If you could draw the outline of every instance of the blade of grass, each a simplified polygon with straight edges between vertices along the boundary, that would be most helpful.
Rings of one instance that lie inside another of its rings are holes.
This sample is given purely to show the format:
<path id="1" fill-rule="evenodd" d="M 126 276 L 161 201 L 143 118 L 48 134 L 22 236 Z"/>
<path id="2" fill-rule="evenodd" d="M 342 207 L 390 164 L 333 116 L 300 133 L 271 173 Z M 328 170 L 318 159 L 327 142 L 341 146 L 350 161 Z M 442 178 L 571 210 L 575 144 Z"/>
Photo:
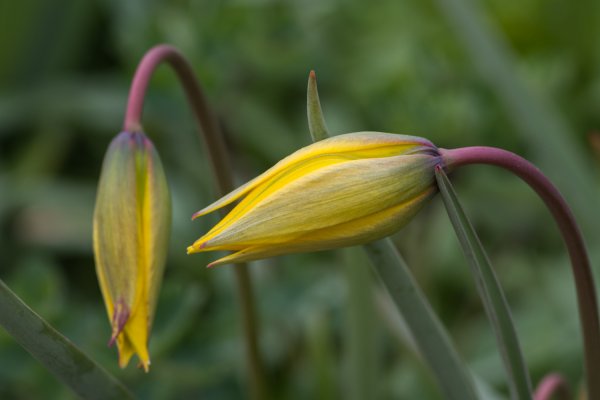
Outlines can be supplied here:
<path id="1" fill-rule="evenodd" d="M 374 308 L 372 291 L 374 286 L 370 283 L 371 276 L 365 255 L 358 247 L 343 249 L 344 272 L 349 293 L 347 297 L 346 328 L 346 333 L 344 338 L 347 366 L 343 397 L 349 400 L 357 400 L 366 399 L 376 393 L 378 372 L 377 351 L 377 340 L 376 336 L 377 322 L 374 315 Z"/>
<path id="2" fill-rule="evenodd" d="M 132 394 L 115 378 L 97 364 L 65 337 L 51 326 L 19 299 L 4 283 L 0 280 L 0 325 L 24 348 L 62 382 L 84 399 L 133 399 Z"/>
<path id="3" fill-rule="evenodd" d="M 445 329 L 434 312 L 425 296 L 414 279 L 410 270 L 389 238 L 363 245 L 371 263 L 401 314 L 421 356 L 430 369 L 441 390 L 444 398 L 462 400 L 477 399 L 473 381 L 470 374 L 453 345 Z"/>
<path id="4" fill-rule="evenodd" d="M 507 373 L 508 383 L 513 398 L 527 400 L 531 399 L 531 383 L 528 371 L 526 367 L 514 326 L 508 303 L 485 251 L 477 235 L 460 204 L 452 186 L 447 176 L 441 167 L 437 167 L 435 173 L 439 188 L 447 211 L 464 253 L 471 268 L 479 294 L 495 334 L 505 367 Z"/>
<path id="5" fill-rule="evenodd" d="M 413 339 L 405 321 L 395 305 L 388 292 L 383 287 L 373 291 L 376 307 L 379 314 L 383 320 L 387 328 L 394 338 L 409 349 L 412 354 L 420 360 L 423 361 L 422 355 L 420 354 L 414 339 Z M 488 383 L 471 371 L 471 375 L 473 378 L 477 396 L 480 400 L 499 400 L 503 398 L 491 388 Z"/>

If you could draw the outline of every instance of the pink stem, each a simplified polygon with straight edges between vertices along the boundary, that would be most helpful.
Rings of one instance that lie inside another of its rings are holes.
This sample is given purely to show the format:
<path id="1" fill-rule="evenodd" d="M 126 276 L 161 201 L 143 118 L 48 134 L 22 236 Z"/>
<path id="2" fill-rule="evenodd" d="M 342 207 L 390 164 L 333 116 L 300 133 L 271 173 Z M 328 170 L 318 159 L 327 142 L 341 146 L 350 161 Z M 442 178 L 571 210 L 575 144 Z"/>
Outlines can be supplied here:
<path id="1" fill-rule="evenodd" d="M 175 71 L 185 91 L 188 100 L 203 134 L 203 138 L 208 149 L 208 154 L 217 178 L 217 184 L 219 188 L 219 195 L 222 196 L 233 190 L 233 180 L 225 144 L 218 122 L 211 110 L 191 66 L 180 52 L 175 48 L 169 45 L 158 45 L 149 50 L 140 62 L 134 76 L 130 89 L 123 129 L 130 132 L 142 132 L 141 119 L 146 91 L 150 80 L 156 68 L 163 62 L 167 62 Z"/>
<path id="2" fill-rule="evenodd" d="M 570 399 L 570 392 L 567 384 L 563 377 L 560 374 L 554 373 L 546 376 L 543 379 L 539 384 L 533 396 L 533 400 L 550 400 L 556 395 L 558 399 L 562 400 L 566 400 Z"/>
<path id="3" fill-rule="evenodd" d="M 554 185 L 532 164 L 523 158 L 513 153 L 500 149 L 489 147 L 468 147 L 448 150 L 444 149 L 440 150 L 446 166 L 450 170 L 467 164 L 490 164 L 509 170 L 526 182 L 542 199 L 550 211 L 557 223 L 569 253 L 576 288 L 584 345 L 585 368 L 589 399 L 600 399 L 600 379 L 596 376 L 600 363 L 600 327 L 594 281 L 589 260 L 583 238 L 573 215 L 564 199 Z"/>
<path id="4" fill-rule="evenodd" d="M 140 62 L 136 71 L 131 85 L 123 129 L 130 132 L 142 132 L 141 119 L 145 95 L 150 80 L 157 66 L 166 61 L 175 71 L 182 85 L 200 128 L 216 178 L 220 197 L 233 190 L 233 181 L 228 155 L 218 121 L 209 107 L 201 88 L 196 79 L 191 66 L 180 52 L 174 47 L 167 45 L 158 45 L 149 50 Z M 251 281 L 247 265 L 239 263 L 234 270 L 236 278 L 244 335 L 247 365 L 251 389 L 251 398 L 256 399 L 265 398 L 264 374 L 258 346 L 257 321 Z"/>

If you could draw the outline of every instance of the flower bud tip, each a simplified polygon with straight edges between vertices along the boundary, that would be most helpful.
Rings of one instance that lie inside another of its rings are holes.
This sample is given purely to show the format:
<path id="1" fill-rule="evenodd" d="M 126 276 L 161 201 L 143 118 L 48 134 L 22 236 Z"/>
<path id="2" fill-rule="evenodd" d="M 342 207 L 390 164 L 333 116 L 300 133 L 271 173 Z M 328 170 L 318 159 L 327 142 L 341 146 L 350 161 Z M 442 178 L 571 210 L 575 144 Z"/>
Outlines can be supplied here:
<path id="1" fill-rule="evenodd" d="M 143 368 L 143 369 L 145 373 L 149 373 L 150 365 L 151 364 L 150 360 L 148 360 L 144 362 L 142 361 L 138 364 L 138 368 Z"/>
<path id="2" fill-rule="evenodd" d="M 112 334 L 110 339 L 108 343 L 108 347 L 112 347 L 120 333 L 122 332 L 129 318 L 129 309 L 123 300 L 119 300 L 115 307 L 113 314 L 112 323 Z"/>

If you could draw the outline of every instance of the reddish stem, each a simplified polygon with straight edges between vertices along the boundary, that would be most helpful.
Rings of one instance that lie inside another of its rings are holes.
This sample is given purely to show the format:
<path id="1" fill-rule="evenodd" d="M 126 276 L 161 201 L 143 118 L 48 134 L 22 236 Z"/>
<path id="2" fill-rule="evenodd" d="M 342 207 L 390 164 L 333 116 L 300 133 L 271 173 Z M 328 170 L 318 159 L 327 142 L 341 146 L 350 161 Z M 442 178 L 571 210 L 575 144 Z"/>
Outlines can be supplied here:
<path id="1" fill-rule="evenodd" d="M 233 190 L 233 180 L 228 155 L 218 121 L 212 112 L 189 63 L 177 49 L 168 45 L 158 45 L 149 50 L 140 62 L 134 76 L 130 89 L 123 129 L 130 132 L 142 131 L 141 120 L 146 91 L 150 80 L 157 66 L 166 61 L 175 71 L 184 89 L 189 103 L 196 119 L 201 129 L 203 139 L 208 149 L 208 154 L 216 176 L 220 197 Z"/>
<path id="2" fill-rule="evenodd" d="M 140 62 L 134 76 L 130 89 L 123 129 L 130 132 L 142 132 L 141 119 L 145 95 L 150 80 L 157 66 L 166 61 L 175 71 L 184 89 L 192 110 L 199 125 L 216 178 L 220 197 L 234 189 L 228 155 L 218 121 L 211 110 L 191 66 L 180 52 L 174 47 L 167 45 L 158 45 L 149 50 Z M 236 278 L 245 342 L 247 366 L 251 388 L 251 399 L 265 399 L 264 373 L 258 346 L 257 321 L 250 275 L 246 264 L 238 264 L 234 270 Z"/>
<path id="3" fill-rule="evenodd" d="M 534 394 L 533 400 L 551 400 L 556 394 L 556 398 L 562 400 L 567 400 L 571 398 L 569 389 L 567 384 L 563 377 L 560 374 L 554 373 L 546 376 L 543 379 L 539 384 Z"/>
<path id="4" fill-rule="evenodd" d="M 584 345 L 585 368 L 589 399 L 600 399 L 600 381 L 595 374 L 600 366 L 600 327 L 594 281 L 589 260 L 583 238 L 572 213 L 566 202 L 555 186 L 546 178 L 538 168 L 523 158 L 513 153 L 500 149 L 489 147 L 468 147 L 448 150 L 444 149 L 440 150 L 445 162 L 446 167 L 450 170 L 467 164 L 490 164 L 509 170 L 526 182 L 542 199 L 550 211 L 557 223 L 569 253 L 576 288 Z"/>

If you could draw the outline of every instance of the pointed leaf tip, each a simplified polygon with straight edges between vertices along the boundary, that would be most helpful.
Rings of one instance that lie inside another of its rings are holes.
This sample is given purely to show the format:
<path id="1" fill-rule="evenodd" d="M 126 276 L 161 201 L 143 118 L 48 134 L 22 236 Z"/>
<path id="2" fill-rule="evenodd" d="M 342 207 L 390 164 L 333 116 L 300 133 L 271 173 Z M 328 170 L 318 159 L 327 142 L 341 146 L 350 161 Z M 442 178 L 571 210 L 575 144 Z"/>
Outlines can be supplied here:
<path id="1" fill-rule="evenodd" d="M 329 137 L 329 135 L 323 115 L 321 107 L 317 87 L 315 70 L 311 70 L 309 74 L 307 93 L 307 114 L 310 133 L 313 139 L 313 143 Z"/>

